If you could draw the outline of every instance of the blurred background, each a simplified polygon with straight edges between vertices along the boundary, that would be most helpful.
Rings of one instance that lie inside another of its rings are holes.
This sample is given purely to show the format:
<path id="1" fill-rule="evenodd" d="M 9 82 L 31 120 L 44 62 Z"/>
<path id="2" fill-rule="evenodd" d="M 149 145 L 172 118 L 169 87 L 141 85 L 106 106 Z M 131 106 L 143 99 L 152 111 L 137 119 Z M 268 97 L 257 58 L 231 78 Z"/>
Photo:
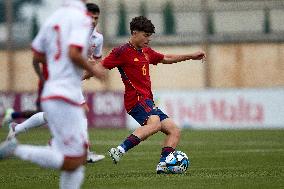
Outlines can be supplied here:
<path id="1" fill-rule="evenodd" d="M 180 54 L 193 52 L 197 50 L 205 50 L 207 57 L 206 62 L 196 61 L 187 61 L 183 63 L 171 65 L 160 65 L 151 67 L 151 76 L 156 104 L 173 118 L 182 128 L 210 129 L 227 128 L 284 128 L 284 4 L 284 0 L 171 0 L 113 0 L 109 1 L 97 0 L 92 2 L 97 3 L 101 9 L 100 19 L 98 29 L 104 36 L 104 56 L 113 48 L 128 41 L 129 33 L 129 23 L 134 16 L 143 15 L 151 19 L 156 28 L 151 44 L 156 51 L 163 53 L 173 53 Z M 38 79 L 32 67 L 30 44 L 45 19 L 60 5 L 61 1 L 35 0 L 0 0 L 0 68 L 0 118 L 4 115 L 6 109 L 12 107 L 17 110 L 35 109 L 35 103 Z M 105 83 L 100 83 L 94 79 L 82 83 L 91 111 L 88 116 L 91 127 L 125 127 L 134 128 L 138 125 L 126 115 L 123 105 L 123 87 L 118 70 L 114 69 L 109 72 L 108 79 Z"/>

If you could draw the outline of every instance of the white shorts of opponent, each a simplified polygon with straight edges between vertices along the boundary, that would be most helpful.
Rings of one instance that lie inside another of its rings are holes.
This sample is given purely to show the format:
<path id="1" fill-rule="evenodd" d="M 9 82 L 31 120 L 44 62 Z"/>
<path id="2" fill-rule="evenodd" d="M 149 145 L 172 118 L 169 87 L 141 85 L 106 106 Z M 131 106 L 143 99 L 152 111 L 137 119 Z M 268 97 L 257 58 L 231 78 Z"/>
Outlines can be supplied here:
<path id="1" fill-rule="evenodd" d="M 86 118 L 85 113 L 82 107 L 70 104 L 62 100 L 50 100 L 42 102 L 42 107 L 43 111 L 47 113 L 47 118 L 49 127 L 53 138 L 52 141 L 52 147 L 56 148 L 66 156 L 69 157 L 76 157 L 84 155 L 86 152 L 88 144 L 88 134 L 85 128 L 85 122 Z"/>

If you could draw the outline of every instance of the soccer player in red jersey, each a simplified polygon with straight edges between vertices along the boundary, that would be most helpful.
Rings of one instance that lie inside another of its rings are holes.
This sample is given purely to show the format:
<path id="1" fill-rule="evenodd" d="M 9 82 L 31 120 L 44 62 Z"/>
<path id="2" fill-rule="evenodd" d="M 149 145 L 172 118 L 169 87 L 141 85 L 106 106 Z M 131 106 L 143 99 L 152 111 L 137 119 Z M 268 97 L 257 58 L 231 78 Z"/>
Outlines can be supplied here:
<path id="1" fill-rule="evenodd" d="M 149 72 L 149 64 L 157 65 L 158 63 L 169 64 L 190 60 L 201 60 L 205 57 L 205 53 L 201 51 L 189 54 L 179 55 L 165 55 L 157 52 L 148 46 L 151 39 L 151 35 L 155 32 L 155 28 L 151 21 L 141 15 L 132 19 L 130 26 L 131 36 L 129 42 L 119 47 L 113 49 L 111 53 L 102 61 L 102 64 L 105 68 L 110 69 L 117 67 L 121 75 L 122 80 L 125 86 L 125 93 L 124 97 L 126 110 L 142 127 L 138 128 L 121 143 L 118 147 L 109 149 L 109 153 L 114 162 L 117 163 L 121 158 L 123 154 L 140 143 L 141 141 L 145 140 L 150 136 L 160 131 L 166 135 L 162 149 L 160 161 L 157 166 L 156 170 L 158 174 L 163 173 L 168 173 L 165 161 L 167 155 L 174 151 L 180 140 L 180 130 L 171 118 L 170 118 L 157 107 L 154 105 L 153 96 L 151 88 L 151 82 Z"/>

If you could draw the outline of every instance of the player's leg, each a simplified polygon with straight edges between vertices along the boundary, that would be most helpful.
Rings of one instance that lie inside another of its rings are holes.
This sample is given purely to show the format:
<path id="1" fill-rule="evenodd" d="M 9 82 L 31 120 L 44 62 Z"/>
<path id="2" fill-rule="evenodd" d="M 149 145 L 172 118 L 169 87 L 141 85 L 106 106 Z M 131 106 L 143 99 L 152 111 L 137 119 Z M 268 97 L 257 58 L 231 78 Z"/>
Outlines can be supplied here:
<path id="1" fill-rule="evenodd" d="M 150 136 L 156 133 L 161 130 L 161 124 L 160 119 L 158 115 L 156 115 L 156 109 L 153 109 L 154 105 L 152 101 L 148 100 L 141 102 L 141 104 L 137 104 L 132 110 L 129 114 L 142 126 L 138 128 L 130 135 L 116 148 L 110 148 L 109 153 L 112 158 L 114 163 L 117 163 L 123 155 L 125 153 L 132 148 L 138 145 L 141 141 L 145 140 Z"/>
<path id="2" fill-rule="evenodd" d="M 39 86 L 36 102 L 36 110 L 31 110 L 19 111 L 15 111 L 11 113 L 11 118 L 12 120 L 21 119 L 27 119 L 36 114 L 43 111 L 41 111 L 40 102 L 40 98 L 43 87 L 44 86 Z"/>
<path id="3" fill-rule="evenodd" d="M 79 188 L 82 182 L 84 175 L 83 171 L 80 167 L 86 162 L 86 149 L 87 133 L 84 131 L 82 122 L 85 116 L 84 113 L 80 107 L 75 107 L 69 104 L 59 101 L 51 101 L 45 103 L 45 109 L 50 116 L 48 115 L 47 119 L 49 123 L 49 127 L 54 137 L 52 146 L 40 146 L 22 145 L 17 143 L 15 138 L 6 141 L 0 145 L 0 159 L 6 158 L 10 155 L 14 155 L 24 160 L 30 161 L 44 167 L 59 169 L 69 172 L 66 174 L 62 173 L 62 183 L 69 183 L 62 186 L 75 186 Z"/>
<path id="4" fill-rule="evenodd" d="M 14 111 L 14 110 L 13 108 L 9 108 L 5 110 L 4 116 L 2 120 L 2 123 L 1 124 L 3 128 L 6 127 L 8 127 L 9 123 L 11 123 L 13 121 L 12 116 L 11 116 Z"/>
<path id="5" fill-rule="evenodd" d="M 40 165 L 44 167 L 48 167 L 67 170 L 71 170 L 76 168 L 80 166 L 85 160 L 85 148 L 82 146 L 85 146 L 85 140 L 82 142 L 86 135 L 84 131 L 78 132 L 75 131 L 79 130 L 83 130 L 82 119 L 77 119 L 77 114 L 79 115 L 81 112 L 81 117 L 84 116 L 83 112 L 80 107 L 74 110 L 73 110 L 71 105 L 63 107 L 67 103 L 47 103 L 47 111 L 51 114 L 52 118 L 46 120 L 51 121 L 49 125 L 50 130 L 54 137 L 54 141 L 52 146 L 37 146 L 17 144 L 16 140 L 17 139 L 13 138 L 2 143 L 0 152 L 3 148 L 3 152 L 7 151 L 5 149 L 11 149 L 9 155 L 14 155 L 24 160 L 30 161 Z M 75 147 L 70 147 L 71 143 L 67 139 L 65 140 L 62 139 L 61 135 L 71 133 L 76 133 L 76 137 L 70 137 L 74 139 Z M 67 152 L 72 151 L 75 155 L 69 156 Z M 63 148 L 67 151 L 65 154 L 59 150 Z M 65 144 L 70 146 L 68 148 L 64 146 L 64 142 L 68 142 Z M 69 118 L 73 118 L 71 122 Z M 75 143 L 79 140 L 79 144 Z M 4 154 L 3 157 L 7 157 Z M 67 108 L 68 112 L 65 111 Z"/>
<path id="6" fill-rule="evenodd" d="M 42 104 L 43 110 L 47 110 L 47 119 L 49 124 L 49 128 L 51 129 L 53 138 L 52 142 L 52 146 L 60 151 L 64 156 L 64 161 L 61 169 L 63 170 L 60 179 L 60 183 L 62 188 L 70 188 L 69 186 L 73 186 L 71 188 L 79 188 L 83 181 L 84 175 L 84 170 L 83 165 L 86 161 L 87 152 L 86 152 L 88 140 L 88 136 L 84 121 L 86 117 L 82 107 L 69 104 L 62 101 L 47 101 Z"/>
<path id="7" fill-rule="evenodd" d="M 157 166 L 156 170 L 158 174 L 164 173 L 168 173 L 168 170 L 166 166 L 165 160 L 166 158 L 170 153 L 175 151 L 175 149 L 179 142 L 180 138 L 180 129 L 179 129 L 171 118 L 167 118 L 161 121 L 162 127 L 161 131 L 166 135 L 161 153 L 160 160 Z"/>
<path id="8" fill-rule="evenodd" d="M 82 185 L 84 178 L 84 173 L 85 169 L 84 166 L 80 166 L 75 170 L 71 172 L 69 171 L 62 171 L 60 177 L 60 188 L 63 189 L 75 189 L 80 188 L 81 184 Z M 74 182 L 69 182 L 72 181 Z"/>
<path id="9" fill-rule="evenodd" d="M 43 112 L 41 110 L 40 102 L 40 98 L 43 87 L 43 85 L 40 85 L 38 91 L 37 99 L 36 100 L 36 110 L 32 110 L 20 111 L 15 111 L 13 110 L 15 109 L 11 108 L 6 109 L 3 120 L 2 121 L 2 127 L 8 127 L 8 126 L 13 120 L 20 119 L 27 119 L 34 115 L 35 114 L 39 112 Z"/>
<path id="10" fill-rule="evenodd" d="M 8 108 L 5 112 L 4 117 L 2 121 L 2 125 L 3 127 L 7 127 L 13 120 L 20 119 L 27 119 L 31 117 L 33 115 L 39 112 L 37 110 L 33 110 L 19 111 L 18 112 L 13 110 L 12 108 Z"/>
<path id="11" fill-rule="evenodd" d="M 59 169 L 61 168 L 63 164 L 64 158 L 63 154 L 56 150 L 46 146 L 38 146 L 26 145 L 18 144 L 16 138 L 11 138 L 13 139 L 7 140 L 0 145 L 0 159 L 4 159 L 9 157 L 10 156 L 15 156 L 23 160 L 29 161 L 37 164 L 43 167 L 53 168 L 55 169 Z"/>
<path id="12" fill-rule="evenodd" d="M 161 130 L 161 124 L 160 119 L 158 115 L 151 115 L 148 119 L 146 125 L 143 126 L 136 129 L 132 134 L 138 137 L 141 141 L 145 140 L 150 136 L 156 133 Z"/>
<path id="13" fill-rule="evenodd" d="M 62 167 L 64 160 L 64 156 L 61 152 L 54 148 L 52 148 L 48 146 L 39 146 L 27 145 L 19 144 L 16 148 L 14 152 L 14 155 L 19 158 L 23 160 L 38 164 L 42 167 L 48 168 L 59 169 Z"/>
<path id="14" fill-rule="evenodd" d="M 90 163 L 94 163 L 98 161 L 102 160 L 106 157 L 105 156 L 101 154 L 97 154 L 96 152 L 92 151 L 90 151 L 90 147 L 91 143 L 88 147 L 87 152 L 87 162 Z M 81 105 L 84 110 L 84 111 L 86 115 L 89 113 L 89 108 L 87 104 L 84 99 L 83 95 L 83 93 L 81 98 L 83 99 L 82 103 L 83 101 L 82 105 Z M 86 131 L 87 133 L 88 127 L 88 122 L 87 117 L 84 121 L 84 128 Z"/>
<path id="15" fill-rule="evenodd" d="M 162 127 L 161 131 L 166 135 L 163 146 L 163 149 L 169 148 L 172 148 L 169 153 L 163 154 L 163 150 L 162 151 L 161 158 L 164 160 L 167 155 L 171 152 L 173 152 L 177 145 L 178 145 L 180 138 L 180 130 L 171 118 L 168 118 L 161 121 Z M 165 151 L 167 151 L 166 149 Z"/>
<path id="16" fill-rule="evenodd" d="M 74 158 L 66 156 L 56 148 L 48 146 L 38 146 L 18 144 L 16 138 L 12 138 L 11 140 L 7 140 L 0 145 L 0 160 L 3 159 L 7 158 L 11 156 L 15 156 L 23 160 L 32 162 L 33 163 L 40 165 L 42 167 L 49 168 L 66 170 L 67 171 L 71 171 L 75 170 L 82 165 L 83 165 L 86 159 L 86 155 L 79 156 Z"/>
<path id="17" fill-rule="evenodd" d="M 154 108 L 150 113 L 152 114 L 147 121 L 147 125 L 146 125 L 135 130 L 133 134 L 142 140 L 145 140 L 146 138 L 159 131 L 163 132 L 166 136 L 163 146 L 161 154 L 161 161 L 164 161 L 166 156 L 172 152 L 176 150 L 175 149 L 180 139 L 180 130 L 176 125 L 172 119 L 162 112 L 159 108 Z"/>
<path id="18" fill-rule="evenodd" d="M 22 132 L 24 132 L 30 129 L 31 128 L 33 128 L 41 126 L 47 124 L 46 115 L 46 113 L 44 112 L 39 112 L 30 117 L 30 118 L 19 124 L 17 124 L 13 122 L 9 124 L 9 129 L 10 129 L 8 134 L 7 139 L 11 139 L 10 138 L 15 136 Z"/>
<path id="19" fill-rule="evenodd" d="M 36 110 L 25 110 L 27 111 L 22 111 L 16 112 L 16 111 L 11 114 L 11 117 L 13 120 L 18 119 L 27 119 L 33 115 L 39 112 Z"/>
<path id="20" fill-rule="evenodd" d="M 46 122 L 45 114 L 42 112 L 37 115 L 36 115 L 29 120 L 25 120 L 27 121 L 22 123 L 24 124 L 17 127 L 11 125 L 11 129 L 10 130 L 6 141 L 1 144 L 0 151 L 0 159 L 4 159 L 5 158 L 13 155 L 23 160 L 30 161 L 39 165 L 43 167 L 47 167 L 51 168 L 60 169 L 62 166 L 64 161 L 64 157 L 62 153 L 61 154 L 58 150 L 48 147 L 44 146 L 40 146 L 24 145 L 18 144 L 16 139 L 12 136 L 26 129 L 31 127 L 29 126 L 40 125 Z"/>

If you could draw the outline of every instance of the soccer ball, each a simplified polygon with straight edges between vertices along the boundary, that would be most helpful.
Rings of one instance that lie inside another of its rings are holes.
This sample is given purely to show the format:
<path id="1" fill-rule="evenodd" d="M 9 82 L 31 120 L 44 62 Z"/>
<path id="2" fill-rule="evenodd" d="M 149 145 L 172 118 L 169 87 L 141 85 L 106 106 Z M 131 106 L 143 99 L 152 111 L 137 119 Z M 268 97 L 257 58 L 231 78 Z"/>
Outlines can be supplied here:
<path id="1" fill-rule="evenodd" d="M 181 174 L 185 172 L 188 169 L 190 162 L 187 155 L 184 152 L 180 151 L 176 151 L 171 153 L 166 157 L 166 158 L 165 162 L 169 172 L 173 174 Z"/>

